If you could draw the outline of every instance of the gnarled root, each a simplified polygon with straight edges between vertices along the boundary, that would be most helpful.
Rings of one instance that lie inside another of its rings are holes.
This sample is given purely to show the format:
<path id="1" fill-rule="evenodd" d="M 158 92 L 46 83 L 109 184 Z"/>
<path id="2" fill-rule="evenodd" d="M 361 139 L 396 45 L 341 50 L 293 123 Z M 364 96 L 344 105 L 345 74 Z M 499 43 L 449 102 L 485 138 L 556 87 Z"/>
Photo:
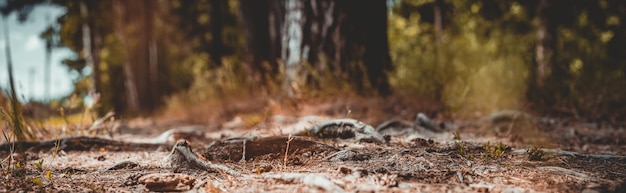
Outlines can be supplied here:
<path id="1" fill-rule="evenodd" d="M 371 126 L 360 121 L 352 119 L 335 119 L 318 124 L 311 127 L 306 130 L 296 134 L 300 136 L 310 136 L 322 138 L 339 138 L 343 139 L 352 138 L 362 142 L 373 142 L 382 144 L 387 143 L 387 140 Z"/>
<path id="2" fill-rule="evenodd" d="M 223 172 L 229 174 L 233 176 L 242 176 L 240 173 L 223 165 L 211 163 L 200 157 L 194 153 L 190 145 L 185 141 L 183 140 L 176 143 L 172 149 L 171 153 L 168 157 L 169 165 L 176 169 L 192 167 L 202 169 L 211 172 Z"/>

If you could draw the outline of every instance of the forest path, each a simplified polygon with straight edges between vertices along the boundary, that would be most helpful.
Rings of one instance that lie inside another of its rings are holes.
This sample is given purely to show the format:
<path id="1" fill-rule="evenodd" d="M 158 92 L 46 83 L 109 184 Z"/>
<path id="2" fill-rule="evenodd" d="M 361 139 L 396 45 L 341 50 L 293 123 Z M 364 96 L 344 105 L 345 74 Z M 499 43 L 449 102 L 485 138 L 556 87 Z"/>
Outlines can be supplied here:
<path id="1" fill-rule="evenodd" d="M 124 129 L 112 137 L 78 137 L 38 142 L 30 145 L 26 153 L 15 156 L 21 160 L 18 167 L 8 159 L 3 162 L 2 191 L 43 190 L 50 192 L 70 191 L 137 192 L 149 190 L 191 190 L 201 192 L 281 192 L 297 190 L 305 192 L 412 192 L 416 190 L 438 192 L 446 191 L 459 192 L 566 192 L 570 191 L 623 192 L 626 187 L 626 151 L 624 130 L 601 124 L 566 122 L 561 120 L 520 122 L 512 121 L 481 123 L 477 121 L 444 121 L 445 129 L 439 133 L 413 129 L 407 132 L 394 133 L 387 143 L 370 143 L 353 139 L 325 138 L 306 136 L 296 137 L 290 135 L 332 119 L 324 116 L 308 116 L 292 117 L 275 115 L 271 118 L 251 127 L 239 117 L 220 125 L 221 129 L 183 124 L 179 122 L 159 123 L 144 120 L 130 121 Z M 218 167 L 211 169 L 175 167 L 169 158 L 171 148 L 179 140 L 188 140 L 194 155 Z M 10 158 L 5 145 L 0 153 L 3 157 Z"/>

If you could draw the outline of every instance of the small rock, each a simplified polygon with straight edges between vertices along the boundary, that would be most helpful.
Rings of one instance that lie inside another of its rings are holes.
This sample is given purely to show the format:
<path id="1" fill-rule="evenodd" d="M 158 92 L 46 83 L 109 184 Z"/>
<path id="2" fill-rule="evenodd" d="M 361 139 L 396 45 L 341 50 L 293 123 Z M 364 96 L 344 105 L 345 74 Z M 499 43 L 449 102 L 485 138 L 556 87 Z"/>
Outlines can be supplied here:
<path id="1" fill-rule="evenodd" d="M 195 177 L 189 175 L 177 173 L 156 173 L 152 174 L 148 174 L 143 176 L 139 179 L 139 183 L 144 184 L 149 191 L 157 191 L 161 192 L 168 191 L 187 191 L 191 189 L 196 179 Z"/>

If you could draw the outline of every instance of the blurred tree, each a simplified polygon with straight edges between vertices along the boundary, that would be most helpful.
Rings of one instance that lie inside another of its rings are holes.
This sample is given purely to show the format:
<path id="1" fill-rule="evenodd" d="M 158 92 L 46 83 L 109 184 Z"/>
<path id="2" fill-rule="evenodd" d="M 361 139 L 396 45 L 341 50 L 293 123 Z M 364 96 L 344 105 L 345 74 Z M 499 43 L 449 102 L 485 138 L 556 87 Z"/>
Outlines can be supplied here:
<path id="1" fill-rule="evenodd" d="M 174 0 L 140 1 L 52 0 L 8 0 L 0 9 L 3 14 L 18 13 L 18 20 L 25 21 L 34 6 L 49 3 L 68 10 L 42 35 L 52 47 L 64 46 L 78 54 L 64 63 L 81 74 L 88 66 L 93 72 L 80 78 L 92 79 L 92 91 L 102 94 L 100 113 L 113 109 L 119 112 L 138 112 L 151 110 L 159 106 L 168 95 L 194 86 L 193 95 L 204 96 L 211 92 L 225 92 L 259 83 L 270 89 L 277 84 L 282 85 L 281 90 L 288 95 L 294 95 L 304 86 L 317 89 L 335 85 L 340 88 L 347 86 L 364 93 L 374 91 L 384 96 L 394 91 L 410 92 L 441 103 L 451 111 L 497 110 L 504 108 L 518 108 L 527 102 L 566 110 L 569 115 L 597 114 L 601 112 L 617 111 L 626 105 L 626 59 L 626 26 L 626 3 L 619 0 L 578 1 L 564 0 L 519 0 L 509 1 L 487 0 L 371 0 L 359 2 L 358 6 L 349 1 L 323 0 L 315 1 L 293 0 Z M 76 80 L 76 94 L 84 95 L 89 92 L 83 80 Z"/>
<path id="2" fill-rule="evenodd" d="M 45 51 L 46 53 L 44 65 L 44 77 L 45 82 L 44 91 L 44 96 L 43 100 L 46 101 L 50 100 L 50 88 L 51 78 L 50 69 L 52 52 L 53 46 L 58 45 L 58 38 L 55 37 L 57 36 L 53 36 L 54 31 L 56 26 L 55 26 L 51 24 L 50 25 L 40 36 L 45 42 Z M 50 23 L 50 16 L 46 14 L 46 22 Z M 33 80 L 30 81 L 34 81 L 34 78 Z"/>
<path id="3" fill-rule="evenodd" d="M 625 105 L 623 89 L 617 89 L 626 85 L 623 61 L 624 48 L 615 45 L 624 44 L 624 2 L 616 0 L 584 1 L 549 0 L 513 1 L 479 0 L 464 1 L 452 0 L 397 0 L 390 21 L 390 41 L 392 57 L 397 70 L 392 78 L 395 86 L 404 89 L 415 89 L 419 93 L 438 99 L 439 89 L 443 89 L 442 103 L 448 103 L 452 111 L 489 100 L 488 109 L 519 108 L 515 105 L 505 105 L 506 98 L 525 99 L 516 97 L 520 90 L 526 93 L 526 101 L 573 115 L 587 115 L 600 116 L 597 112 L 614 112 Z M 471 99 L 473 94 L 479 100 Z M 607 113 L 613 117 L 616 113 Z"/>
<path id="4" fill-rule="evenodd" d="M 606 113 L 616 111 L 625 105 L 624 101 L 626 94 L 622 89 L 626 84 L 626 78 L 623 72 L 626 68 L 623 64 L 624 55 L 617 53 L 623 52 L 624 48 L 613 47 L 617 44 L 623 43 L 625 34 L 623 33 L 626 28 L 620 21 L 624 21 L 622 16 L 626 7 L 622 1 L 616 0 L 587 1 L 547 0 L 538 0 L 534 1 L 520 1 L 538 21 L 536 28 L 537 39 L 535 49 L 535 61 L 531 66 L 537 70 L 531 71 L 535 81 L 529 83 L 530 88 L 528 92 L 529 100 L 545 105 L 567 106 L 568 114 L 589 116 L 597 118 L 604 117 L 615 117 L 614 113 Z"/>
<path id="5" fill-rule="evenodd" d="M 370 88 L 375 89 L 379 94 L 386 95 L 391 93 L 387 75 L 392 68 L 387 39 L 387 10 L 386 1 L 364 1 L 358 6 L 354 6 L 348 2 L 328 0 L 320 1 L 304 1 L 298 0 L 276 1 L 263 1 L 241 0 L 240 5 L 242 17 L 244 21 L 250 57 L 250 62 L 262 81 L 279 73 L 279 68 L 284 70 L 283 90 L 288 95 L 293 95 L 296 88 L 305 83 L 297 80 L 306 77 L 307 84 L 317 84 L 329 75 L 337 80 L 345 81 L 354 86 L 356 90 L 363 92 Z M 312 66 L 303 66 L 308 63 Z"/>
<path id="6" fill-rule="evenodd" d="M 537 7 L 537 15 L 539 22 L 537 32 L 537 36 L 536 51 L 535 55 L 537 66 L 537 78 L 536 82 L 539 86 L 543 86 L 545 80 L 551 73 L 552 56 L 554 52 L 555 45 L 553 39 L 556 34 L 556 24 L 551 24 L 550 19 L 553 18 L 548 15 L 556 10 L 551 10 L 552 6 L 548 0 L 539 0 Z"/>
<path id="7" fill-rule="evenodd" d="M 146 0 L 140 1 L 127 1 L 113 0 L 114 20 L 114 30 L 117 37 L 121 43 L 126 57 L 124 64 L 125 85 L 127 97 L 128 112 L 133 113 L 137 113 L 141 111 L 149 111 L 156 107 L 159 96 L 156 94 L 158 89 L 156 84 L 158 67 L 156 64 L 156 52 L 157 48 L 154 42 L 153 31 L 154 31 L 153 24 L 153 1 Z"/>
<path id="8" fill-rule="evenodd" d="M 263 84 L 268 84 L 272 77 L 277 77 L 279 72 L 278 60 L 280 57 L 281 52 L 280 26 L 283 21 L 283 15 L 280 1 L 276 0 L 261 1 L 251 0 L 240 0 L 240 13 L 245 30 L 247 53 L 246 60 L 250 65 L 255 77 L 254 79 L 258 80 Z"/>
<path id="9" fill-rule="evenodd" d="M 21 21 L 25 21 L 33 7 L 39 5 L 63 6 L 67 12 L 61 16 L 41 36 L 49 40 L 57 47 L 66 47 L 77 53 L 77 57 L 64 60 L 65 64 L 82 75 L 85 67 L 89 67 L 93 73 L 82 77 L 92 79 L 90 90 L 84 90 L 84 81 L 75 80 L 82 85 L 77 87 L 73 94 L 84 96 L 88 93 L 101 93 L 99 113 L 105 113 L 112 109 L 121 112 L 134 113 L 153 110 L 161 104 L 164 96 L 173 92 L 189 87 L 193 80 L 191 66 L 182 66 L 185 60 L 199 52 L 197 47 L 208 47 L 203 52 L 212 53 L 213 66 L 219 66 L 220 55 L 229 53 L 220 36 L 223 29 L 219 20 L 223 18 L 234 19 L 217 10 L 212 17 L 223 16 L 212 20 L 212 24 L 202 23 L 204 17 L 189 18 L 199 15 L 185 15 L 173 5 L 177 1 L 107 1 L 85 0 L 56 0 L 48 1 L 40 0 L 18 1 L 10 0 L 0 9 L 4 15 L 17 12 Z M 194 30 L 200 32 L 192 38 L 203 37 L 206 41 L 189 45 L 180 43 L 184 34 Z M 207 7 L 209 2 L 200 1 L 183 4 L 178 0 L 178 5 L 187 6 L 183 9 L 191 10 L 196 7 Z M 198 21 L 190 24 L 198 27 L 189 29 L 177 30 L 179 23 L 190 23 L 181 21 Z M 220 1 L 218 6 L 213 8 L 229 10 L 226 4 Z M 209 29 L 208 31 L 196 30 L 199 28 Z M 213 37 L 217 41 L 211 41 Z"/>
<path id="10" fill-rule="evenodd" d="M 221 0 L 177 0 L 175 1 L 170 1 L 171 12 L 180 18 L 176 24 L 185 35 L 185 41 L 191 43 L 192 52 L 201 53 L 207 53 L 211 61 L 207 67 L 210 69 L 215 69 L 222 66 L 222 57 L 234 54 L 237 45 L 226 43 L 223 31 L 227 28 L 234 28 L 237 24 L 235 14 L 230 12 L 229 1 Z"/>

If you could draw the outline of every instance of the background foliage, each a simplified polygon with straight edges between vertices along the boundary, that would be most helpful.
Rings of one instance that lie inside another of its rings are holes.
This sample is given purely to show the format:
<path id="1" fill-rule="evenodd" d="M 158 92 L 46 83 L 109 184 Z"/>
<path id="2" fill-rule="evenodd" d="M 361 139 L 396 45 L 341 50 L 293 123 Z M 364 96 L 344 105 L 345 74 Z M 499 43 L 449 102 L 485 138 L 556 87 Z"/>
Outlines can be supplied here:
<path id="1" fill-rule="evenodd" d="M 437 100 L 446 105 L 451 112 L 480 110 L 489 111 L 506 108 L 526 108 L 531 107 L 537 110 L 549 110 L 549 112 L 576 116 L 584 115 L 599 118 L 618 117 L 608 112 L 621 112 L 624 105 L 626 83 L 624 55 L 624 41 L 625 29 L 623 25 L 625 6 L 621 1 L 547 1 L 551 5 L 550 28 L 554 28 L 552 55 L 552 73 L 543 85 L 537 85 L 536 45 L 538 41 L 537 32 L 540 24 L 537 12 L 540 1 L 457 1 L 445 0 L 439 1 L 406 0 L 398 1 L 392 10 L 389 27 L 391 52 L 396 70 L 391 79 L 395 88 Z M 433 8 L 436 3 L 440 3 L 443 21 L 443 28 L 439 41 L 436 33 Z"/>
<path id="2" fill-rule="evenodd" d="M 530 109 L 542 113 L 572 116 L 584 116 L 596 119 L 618 119 L 626 104 L 626 26 L 626 3 L 620 0 L 516 0 L 508 1 L 486 0 L 389 0 L 388 5 L 388 40 L 393 69 L 388 75 L 393 93 L 410 96 L 442 105 L 444 113 L 461 114 L 508 109 Z M 193 105 L 212 98 L 259 93 L 272 96 L 280 94 L 280 81 L 284 75 L 284 69 L 266 68 L 278 74 L 259 74 L 246 58 L 251 50 L 246 43 L 246 26 L 239 7 L 243 1 L 231 0 L 226 1 L 206 0 L 138 1 L 134 4 L 123 1 L 99 1 L 53 0 L 51 4 L 67 8 L 67 13 L 61 17 L 41 36 L 56 47 L 68 47 L 76 53 L 76 57 L 66 59 L 65 64 L 79 73 L 88 68 L 99 73 L 84 74 L 76 83 L 73 95 L 82 98 L 93 95 L 94 87 L 100 93 L 98 111 L 104 113 L 110 111 L 129 112 L 125 65 L 142 62 L 142 58 L 133 58 L 143 54 L 155 61 L 158 68 L 150 77 L 156 87 L 140 95 L 142 100 L 151 100 L 142 111 L 152 111 L 160 107 Z M 309 77 L 329 80 L 324 82 L 308 82 L 306 77 L 301 77 L 304 86 L 300 93 L 316 93 L 320 90 L 340 90 L 348 88 L 367 95 L 358 89 L 376 89 L 365 87 L 355 87 L 353 82 L 365 79 L 344 78 L 341 74 L 310 72 Z M 2 14 L 19 13 L 25 20 L 31 7 L 40 5 L 49 1 L 34 0 L 24 1 L 10 0 L 2 9 Z M 155 60 L 147 51 L 153 42 L 159 50 Z M 548 74 L 539 73 L 541 61 L 549 64 Z M 91 42 L 84 41 L 84 25 L 89 26 Z M 135 7 L 152 6 L 144 12 L 135 12 Z M 540 29 L 546 29 L 548 39 L 538 36 Z M 330 62 L 321 57 L 318 63 L 328 66 Z M 86 7 L 88 14 L 81 13 L 81 5 Z M 264 84 L 259 84 L 259 80 L 270 80 Z M 538 54 L 545 55 L 545 59 L 538 59 Z M 268 65 L 282 61 L 268 61 Z M 357 65 L 350 68 L 365 68 Z M 304 67 L 303 71 L 314 71 Z M 132 73 L 139 76 L 144 72 Z M 94 60 L 90 67 L 88 60 Z M 126 11 L 121 14 L 119 7 Z"/>

